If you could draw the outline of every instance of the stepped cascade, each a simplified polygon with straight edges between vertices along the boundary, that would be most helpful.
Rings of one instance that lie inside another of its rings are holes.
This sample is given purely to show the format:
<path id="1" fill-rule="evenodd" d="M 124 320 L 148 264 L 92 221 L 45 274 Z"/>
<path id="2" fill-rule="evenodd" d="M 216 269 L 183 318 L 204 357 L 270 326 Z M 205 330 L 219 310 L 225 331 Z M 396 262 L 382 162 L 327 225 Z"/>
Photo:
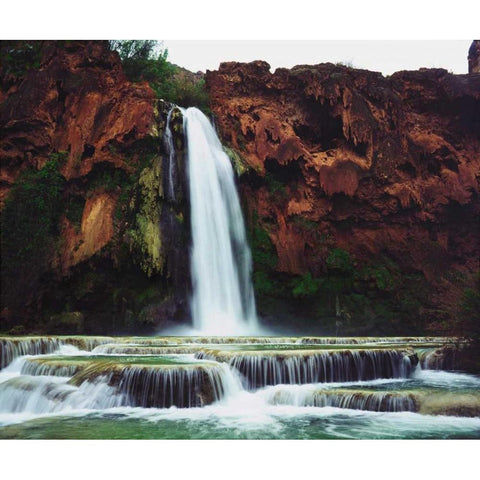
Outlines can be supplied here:
<path id="1" fill-rule="evenodd" d="M 445 337 L 343 338 L 309 337 L 96 337 L 61 336 L 57 337 L 0 337 L 0 354 L 3 363 L 0 372 L 0 438 L 30 438 L 33 432 L 41 432 L 43 438 L 93 438 L 98 428 L 115 428 L 105 438 L 129 438 L 133 429 L 148 438 L 179 438 L 180 432 L 188 438 L 248 438 L 253 427 L 257 438 L 431 438 L 480 438 L 480 377 L 455 371 L 454 342 Z M 309 428 L 297 432 L 297 419 Z M 462 349 L 462 342 L 457 338 L 457 348 Z"/>
<path id="2" fill-rule="evenodd" d="M 192 246 L 191 269 L 193 287 L 192 310 L 194 329 L 204 334 L 217 335 L 237 335 L 258 333 L 253 289 L 251 279 L 251 256 L 246 237 L 246 233 L 239 199 L 236 189 L 232 166 L 212 126 L 205 115 L 199 109 L 193 108 L 181 109 L 184 119 L 184 130 L 187 140 L 188 177 L 191 213 Z"/>

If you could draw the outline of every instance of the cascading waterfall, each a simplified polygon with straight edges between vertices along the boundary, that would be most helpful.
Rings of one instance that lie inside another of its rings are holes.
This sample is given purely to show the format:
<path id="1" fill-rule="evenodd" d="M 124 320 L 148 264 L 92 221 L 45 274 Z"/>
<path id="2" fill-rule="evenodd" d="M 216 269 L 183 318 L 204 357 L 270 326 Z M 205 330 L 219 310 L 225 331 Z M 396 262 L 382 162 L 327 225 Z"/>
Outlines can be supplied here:
<path id="1" fill-rule="evenodd" d="M 230 162 L 212 126 L 205 115 L 196 108 L 181 109 L 184 119 L 184 129 L 187 139 L 188 173 L 191 213 L 192 246 L 191 269 L 193 287 L 192 304 L 192 312 L 194 328 L 202 333 L 214 335 L 231 335 L 252 334 L 257 331 L 257 321 L 251 275 L 251 256 L 246 237 L 246 233 L 240 204 L 235 185 L 233 170 Z"/>
<path id="2" fill-rule="evenodd" d="M 218 353 L 207 350 L 195 353 L 196 358 L 227 362 L 233 367 L 244 377 L 246 388 L 253 390 L 267 385 L 288 384 L 303 384 L 323 382 L 340 382 L 370 380 L 380 378 L 407 378 L 418 360 L 416 356 L 395 350 L 358 350 L 307 352 L 298 352 L 288 355 L 261 353 Z"/>
<path id="3" fill-rule="evenodd" d="M 226 428 L 242 434 L 244 424 L 247 428 L 245 437 L 250 439 L 253 431 L 265 431 L 270 439 L 289 428 L 287 437 L 298 430 L 297 418 L 302 418 L 302 435 L 325 430 L 329 437 L 338 429 L 340 436 L 380 431 L 372 434 L 380 437 L 396 432 L 399 437 L 409 438 L 408 428 L 414 425 L 420 437 L 438 438 L 467 435 L 478 439 L 480 435 L 480 380 L 476 376 L 440 370 L 425 370 L 420 367 L 418 357 L 425 359 L 433 355 L 442 355 L 453 348 L 451 341 L 429 338 L 391 338 L 345 339 L 344 346 L 332 345 L 329 338 L 191 337 L 71 337 L 1 337 L 9 365 L 0 370 L 0 438 L 30 437 L 60 424 L 58 434 L 63 437 L 76 438 L 71 426 L 80 424 L 82 434 L 94 433 L 97 420 L 103 427 L 110 425 L 115 435 L 132 425 L 137 436 L 149 431 L 166 438 L 188 436 L 190 429 L 198 429 L 202 438 L 215 436 Z"/>
<path id="4" fill-rule="evenodd" d="M 37 355 L 51 353 L 57 350 L 62 346 L 71 345 L 87 351 L 93 350 L 96 346 L 112 342 L 114 338 L 108 337 L 80 337 L 73 336 L 69 337 L 13 337 L 0 339 L 0 369 L 4 368 L 10 364 L 15 358 L 26 355 Z"/>
<path id="5" fill-rule="evenodd" d="M 339 389 L 331 390 L 323 390 L 307 385 L 280 385 L 265 389 L 262 394 L 268 403 L 274 405 L 292 405 L 300 407 L 308 406 L 321 407 L 333 407 L 360 410 L 382 412 L 395 412 L 408 411 L 413 412 L 417 411 L 416 399 L 414 394 L 407 392 L 391 392 L 385 391 L 377 392 L 352 390 L 352 391 Z"/>
<path id="6" fill-rule="evenodd" d="M 171 119 L 173 111 L 177 106 L 173 106 L 169 111 L 167 115 L 167 119 L 163 139 L 164 143 L 168 156 L 168 175 L 167 196 L 168 200 L 175 201 L 175 190 L 174 186 L 175 174 L 175 149 L 172 132 L 170 126 Z"/>
<path id="7" fill-rule="evenodd" d="M 58 349 L 62 343 L 58 338 L 38 337 L 29 337 L 22 339 L 13 338 L 11 339 L 0 339 L 0 369 L 1 369 L 9 365 L 15 358 L 26 355 L 36 355 L 50 353 Z"/>

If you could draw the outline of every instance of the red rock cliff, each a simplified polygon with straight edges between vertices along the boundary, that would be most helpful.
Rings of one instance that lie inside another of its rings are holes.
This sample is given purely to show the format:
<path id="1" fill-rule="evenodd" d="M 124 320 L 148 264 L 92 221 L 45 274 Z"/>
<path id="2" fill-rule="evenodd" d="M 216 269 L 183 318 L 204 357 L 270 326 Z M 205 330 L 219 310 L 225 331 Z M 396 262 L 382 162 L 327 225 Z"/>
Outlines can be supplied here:
<path id="1" fill-rule="evenodd" d="M 381 259 L 395 263 L 401 271 L 420 274 L 430 287 L 426 304 L 419 311 L 432 323 L 441 317 L 440 310 L 458 303 L 461 289 L 455 279 L 456 274 L 470 278 L 479 267 L 479 248 L 478 235 L 480 151 L 480 75 L 453 75 L 442 69 L 398 72 L 387 78 L 378 73 L 327 64 L 280 69 L 270 74 L 268 63 L 258 61 L 247 64 L 223 62 L 218 71 L 208 72 L 206 79 L 218 128 L 224 138 L 242 157 L 248 172 L 241 178 L 241 188 L 252 220 L 252 211 L 273 243 L 278 259 L 274 270 L 291 274 L 322 275 L 329 249 L 338 248 L 348 251 L 355 260 L 355 269 Z"/>
<path id="2" fill-rule="evenodd" d="M 47 41 L 43 42 L 10 42 L 12 51 L 18 55 L 29 49 L 37 56 L 31 61 L 24 55 L 21 59 L 22 70 L 9 56 L 7 41 L 2 44 L 2 53 L 10 60 L 0 67 L 0 126 L 2 133 L 0 141 L 0 208 L 4 207 L 10 191 L 15 187 L 28 188 L 20 175 L 24 172 L 39 172 L 48 161 L 56 161 L 62 181 L 59 216 L 43 235 L 45 245 L 42 250 L 22 233 L 22 222 L 27 225 L 29 218 L 19 219 L 20 231 L 10 231 L 4 235 L 10 251 L 2 253 L 2 261 L 9 262 L 10 275 L 4 268 L 2 295 L 2 315 L 6 320 L 2 327 L 21 323 L 31 329 L 48 320 L 48 315 L 72 309 L 84 312 L 91 331 L 110 331 L 114 328 L 138 327 L 138 319 L 142 314 L 138 296 L 147 291 L 144 297 L 152 303 L 165 296 L 173 277 L 177 278 L 185 265 L 179 268 L 171 246 L 179 243 L 169 229 L 176 227 L 181 234 L 183 227 L 171 215 L 170 206 L 163 205 L 161 134 L 169 105 L 157 99 L 148 83 L 131 83 L 124 75 L 118 53 L 111 51 L 107 41 Z M 19 264 L 13 240 L 17 234 L 22 240 L 21 251 L 32 251 L 35 265 L 16 268 Z M 38 202 L 33 198 L 30 216 L 34 216 Z M 146 242 L 154 243 L 158 251 L 152 252 Z M 165 319 L 147 318 L 151 325 Z M 39 218 L 38 223 L 47 225 L 47 219 Z M 17 208 L 11 205 L 9 215 Z M 182 211 L 182 205 L 176 205 L 177 210 Z"/>

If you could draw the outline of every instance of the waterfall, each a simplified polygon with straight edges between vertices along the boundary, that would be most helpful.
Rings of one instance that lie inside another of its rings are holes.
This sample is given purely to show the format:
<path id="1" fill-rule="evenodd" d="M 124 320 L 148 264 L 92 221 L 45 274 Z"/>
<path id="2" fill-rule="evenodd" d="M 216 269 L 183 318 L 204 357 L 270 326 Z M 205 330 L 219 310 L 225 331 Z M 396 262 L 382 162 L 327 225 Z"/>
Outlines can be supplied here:
<path id="1" fill-rule="evenodd" d="M 168 200 L 175 201 L 174 177 L 175 175 L 175 149 L 172 132 L 170 127 L 170 123 L 173 111 L 176 106 L 174 105 L 169 111 L 167 115 L 167 119 L 163 139 L 166 150 L 168 154 L 168 183 L 166 191 Z"/>
<path id="2" fill-rule="evenodd" d="M 0 338 L 0 369 L 4 368 L 10 364 L 15 358 L 26 355 L 37 355 L 51 353 L 57 350 L 62 346 L 68 345 L 72 345 L 84 350 L 90 351 L 99 345 L 109 343 L 114 340 L 110 337 L 96 337 L 68 336 L 66 337 L 18 337 Z"/>
<path id="3" fill-rule="evenodd" d="M 207 117 L 197 108 L 181 109 L 184 119 L 184 129 L 187 139 L 188 175 L 191 210 L 191 226 L 193 243 L 191 257 L 191 269 L 193 288 L 191 304 L 194 328 L 202 333 L 212 335 L 236 335 L 256 333 L 257 323 L 253 290 L 251 279 L 251 256 L 247 241 L 241 208 L 235 185 L 233 170 L 229 159 Z"/>
<path id="4" fill-rule="evenodd" d="M 325 407 L 333 407 L 368 411 L 385 412 L 396 412 L 405 411 L 416 412 L 418 408 L 416 396 L 411 392 L 398 392 L 380 391 L 374 392 L 366 390 L 351 390 L 343 389 L 323 390 L 311 385 L 279 385 L 272 387 L 267 387 L 261 394 L 269 404 L 276 405 L 292 405 L 300 407 L 306 406 Z"/>
<path id="5" fill-rule="evenodd" d="M 284 353 L 275 353 L 259 351 L 255 352 L 221 352 L 205 349 L 194 354 L 196 358 L 228 363 L 243 376 L 246 389 L 252 390 L 269 385 L 288 384 L 301 384 L 358 381 L 386 378 L 408 378 L 418 360 L 414 355 L 398 350 L 368 350 L 312 351 Z"/>

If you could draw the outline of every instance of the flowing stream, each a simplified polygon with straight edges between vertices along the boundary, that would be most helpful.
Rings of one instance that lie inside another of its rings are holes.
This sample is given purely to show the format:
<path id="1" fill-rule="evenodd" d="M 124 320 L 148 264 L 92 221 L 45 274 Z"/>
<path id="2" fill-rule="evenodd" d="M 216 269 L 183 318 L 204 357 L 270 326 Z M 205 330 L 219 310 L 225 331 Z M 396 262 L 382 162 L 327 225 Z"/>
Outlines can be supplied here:
<path id="1" fill-rule="evenodd" d="M 203 337 L 0 337 L 0 352 L 3 363 L 0 372 L 0 438 L 219 438 L 230 439 L 253 438 L 309 439 L 351 438 L 480 438 L 480 377 L 442 369 L 439 360 L 433 365 L 439 369 L 424 369 L 422 359 L 432 355 L 438 360 L 452 344 L 452 338 L 346 338 L 342 339 L 306 337 Z"/>

